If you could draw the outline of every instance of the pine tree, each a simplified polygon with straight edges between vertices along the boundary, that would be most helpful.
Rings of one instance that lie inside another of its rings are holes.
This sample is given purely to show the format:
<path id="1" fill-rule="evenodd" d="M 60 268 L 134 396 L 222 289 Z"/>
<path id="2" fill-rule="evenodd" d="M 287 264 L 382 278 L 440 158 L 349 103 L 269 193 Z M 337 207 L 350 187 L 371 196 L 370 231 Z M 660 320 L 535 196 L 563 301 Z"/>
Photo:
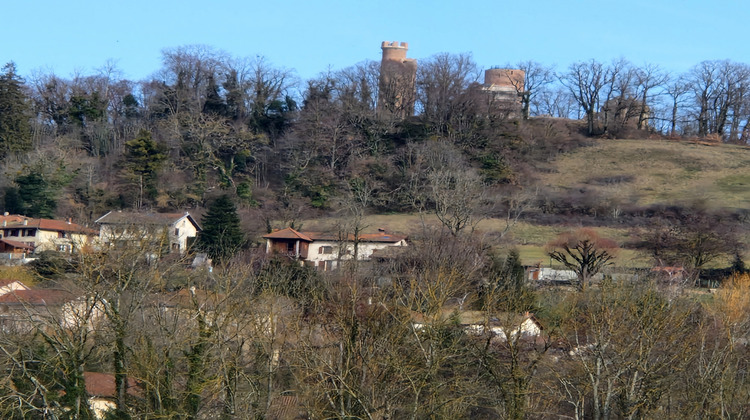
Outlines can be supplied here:
<path id="1" fill-rule="evenodd" d="M 227 261 L 241 249 L 245 242 L 244 236 L 240 226 L 240 219 L 237 213 L 236 207 L 228 195 L 223 195 L 214 201 L 209 208 L 207 213 L 202 219 L 203 230 L 200 233 L 198 239 L 198 247 L 207 253 L 216 263 L 220 264 Z"/>
<path id="2" fill-rule="evenodd" d="M 15 63 L 11 62 L 4 66 L 0 75 L 0 158 L 5 157 L 8 153 L 31 150 L 30 108 L 27 97 L 23 92 L 23 79 L 16 74 Z"/>
<path id="3" fill-rule="evenodd" d="M 167 159 L 166 147 L 152 139 L 150 131 L 141 129 L 137 137 L 125 143 L 124 165 L 137 184 L 139 189 L 138 199 L 136 208 L 143 206 L 144 195 L 153 199 L 157 196 L 156 183 L 157 173 L 163 163 Z"/>

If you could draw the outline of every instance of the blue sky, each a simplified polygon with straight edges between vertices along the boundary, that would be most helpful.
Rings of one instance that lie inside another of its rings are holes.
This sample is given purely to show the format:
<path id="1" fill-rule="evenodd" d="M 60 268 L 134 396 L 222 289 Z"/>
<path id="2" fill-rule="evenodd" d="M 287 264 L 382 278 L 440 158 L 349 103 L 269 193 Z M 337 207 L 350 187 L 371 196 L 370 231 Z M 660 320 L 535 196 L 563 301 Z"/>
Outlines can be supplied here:
<path id="1" fill-rule="evenodd" d="M 743 0 L 619 1 L 599 0 L 476 1 L 418 0 L 382 1 L 343 0 L 323 1 L 311 0 L 261 1 L 245 0 L 150 0 L 111 1 L 103 0 L 7 0 L 0 10 L 0 65 L 14 60 L 21 75 L 28 77 L 36 70 L 68 78 L 76 71 L 89 75 L 112 59 L 127 79 L 142 80 L 161 68 L 161 50 L 167 48 L 201 43 L 225 51 L 236 57 L 263 56 L 275 66 L 294 69 L 303 81 L 329 68 L 341 69 L 367 59 L 380 60 L 380 41 L 407 41 L 410 45 L 409 57 L 420 59 L 442 52 L 472 53 L 475 61 L 484 68 L 531 59 L 564 70 L 570 63 L 594 58 L 604 63 L 622 56 L 635 64 L 653 63 L 673 72 L 681 72 L 704 60 L 727 59 L 750 64 L 750 47 L 747 43 L 750 2 Z"/>

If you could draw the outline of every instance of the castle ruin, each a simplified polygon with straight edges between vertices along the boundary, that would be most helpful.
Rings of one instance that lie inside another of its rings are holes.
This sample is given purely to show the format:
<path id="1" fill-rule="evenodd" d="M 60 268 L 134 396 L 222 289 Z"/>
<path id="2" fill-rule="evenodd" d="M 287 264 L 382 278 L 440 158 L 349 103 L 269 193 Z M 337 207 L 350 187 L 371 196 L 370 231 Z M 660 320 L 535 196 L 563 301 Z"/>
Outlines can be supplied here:
<path id="1" fill-rule="evenodd" d="M 379 79 L 379 92 L 377 108 L 378 113 L 381 117 L 386 116 L 401 119 L 413 115 L 416 98 L 416 83 L 417 61 L 411 58 L 407 58 L 408 43 L 404 42 L 388 41 L 381 42 L 382 56 Z M 517 116 L 521 110 L 521 96 L 524 91 L 525 71 L 517 69 L 492 68 L 485 71 L 484 85 L 479 86 L 479 90 L 487 100 L 487 113 L 501 112 L 507 116 Z"/>
<path id="2" fill-rule="evenodd" d="M 416 79 L 417 63 L 415 59 L 407 58 L 408 42 L 391 42 L 385 41 L 381 43 L 382 56 L 379 80 L 378 113 L 382 116 L 391 116 L 397 118 L 403 118 L 413 115 L 416 96 Z"/>

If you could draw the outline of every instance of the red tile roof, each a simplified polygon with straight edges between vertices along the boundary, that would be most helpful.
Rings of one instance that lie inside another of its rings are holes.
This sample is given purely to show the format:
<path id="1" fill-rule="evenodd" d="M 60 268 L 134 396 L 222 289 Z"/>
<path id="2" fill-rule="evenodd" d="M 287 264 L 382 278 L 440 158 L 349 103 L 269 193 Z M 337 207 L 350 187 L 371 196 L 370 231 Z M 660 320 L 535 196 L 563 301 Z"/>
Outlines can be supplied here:
<path id="1" fill-rule="evenodd" d="M 373 242 L 392 243 L 396 243 L 407 238 L 407 236 L 393 234 L 385 232 L 377 232 L 379 233 L 361 234 L 359 236 L 359 242 Z M 314 240 L 338 241 L 341 240 L 341 236 L 335 233 L 321 232 L 308 232 L 307 235 Z M 348 234 L 346 240 L 349 241 L 354 241 L 354 234 Z"/>
<path id="2" fill-rule="evenodd" d="M 86 391 L 88 395 L 94 397 L 115 398 L 116 389 L 115 382 L 115 376 L 111 374 L 95 372 L 84 372 L 84 376 Z M 142 392 L 141 388 L 135 379 L 131 377 L 128 377 L 126 391 L 129 395 L 137 397 L 142 397 Z"/>
<path id="3" fill-rule="evenodd" d="M 263 238 L 272 239 L 300 239 L 309 242 L 314 241 L 306 234 L 304 234 L 295 230 L 290 227 L 282 229 L 263 236 Z"/>
<path id="4" fill-rule="evenodd" d="M 17 283 L 25 288 L 27 287 L 24 284 L 18 280 L 12 279 L 0 279 L 0 287 L 4 287 L 10 285 L 14 283 Z"/>
<path id="5" fill-rule="evenodd" d="M 52 231 L 69 232 L 87 234 L 97 234 L 97 231 L 80 225 L 75 223 L 51 219 L 40 219 L 30 218 L 23 216 L 14 215 L 12 216 L 1 216 L 0 221 L 4 222 L 3 228 L 36 228 L 41 230 Z"/>
<path id="6" fill-rule="evenodd" d="M 299 239 L 310 242 L 317 240 L 334 241 L 339 241 L 342 239 L 340 234 L 327 232 L 299 232 L 291 228 L 286 228 L 263 236 L 263 238 L 270 239 Z M 388 233 L 382 231 L 377 233 L 359 234 L 359 241 L 364 242 L 396 243 L 407 238 L 407 236 Z M 350 241 L 354 241 L 354 234 L 348 234 L 345 240 Z"/>
<path id="7" fill-rule="evenodd" d="M 42 305 L 59 305 L 74 300 L 77 296 L 70 291 L 57 289 L 30 289 L 28 290 L 16 290 L 1 296 L 0 297 L 0 303 L 5 304 L 19 304 Z"/>
<path id="8" fill-rule="evenodd" d="M 24 249 L 32 251 L 34 250 L 34 247 L 30 245 L 21 242 L 10 240 L 4 238 L 0 238 L 0 242 L 5 243 L 9 245 L 14 248 Z"/>

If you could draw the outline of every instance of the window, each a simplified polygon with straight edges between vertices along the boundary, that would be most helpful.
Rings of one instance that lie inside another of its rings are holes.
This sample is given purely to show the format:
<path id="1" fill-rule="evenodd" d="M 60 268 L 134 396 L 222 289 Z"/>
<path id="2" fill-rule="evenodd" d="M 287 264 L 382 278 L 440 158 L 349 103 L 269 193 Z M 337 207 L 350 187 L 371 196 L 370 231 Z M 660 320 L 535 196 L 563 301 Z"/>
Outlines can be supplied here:
<path id="1" fill-rule="evenodd" d="M 174 233 L 175 236 L 179 236 L 179 228 L 175 228 Z"/>
<path id="2" fill-rule="evenodd" d="M 174 250 L 179 251 L 180 247 L 181 246 L 177 243 L 172 243 L 172 250 Z"/>
<path id="3" fill-rule="evenodd" d="M 332 254 L 333 252 L 333 247 L 331 246 L 320 246 L 319 249 L 319 254 Z"/>
<path id="4" fill-rule="evenodd" d="M 293 242 L 287 242 L 287 252 L 292 253 L 296 252 L 295 251 L 295 243 Z"/>

